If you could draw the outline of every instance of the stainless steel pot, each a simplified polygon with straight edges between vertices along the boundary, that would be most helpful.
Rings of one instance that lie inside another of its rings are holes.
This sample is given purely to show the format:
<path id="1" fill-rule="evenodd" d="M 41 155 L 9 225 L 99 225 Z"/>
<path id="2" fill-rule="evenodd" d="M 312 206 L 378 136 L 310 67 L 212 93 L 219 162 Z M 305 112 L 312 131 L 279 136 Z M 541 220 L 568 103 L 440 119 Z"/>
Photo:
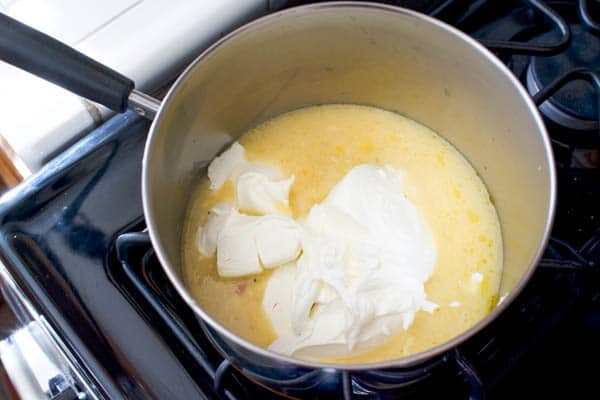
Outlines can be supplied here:
<path id="1" fill-rule="evenodd" d="M 287 10 L 257 20 L 228 35 L 202 54 L 182 73 L 159 108 L 158 102 L 134 92 L 117 79 L 116 90 L 102 86 L 103 98 L 94 95 L 96 89 L 84 73 L 74 85 L 69 74 L 58 74 L 54 65 L 74 57 L 82 64 L 82 55 L 59 53 L 62 59 L 46 59 L 31 69 L 30 45 L 39 45 L 39 40 L 28 39 L 17 47 L 0 38 L 0 56 L 90 98 L 122 111 L 129 103 L 142 114 L 151 115 L 157 111 L 147 143 L 143 162 L 143 196 L 145 216 L 153 245 L 164 269 L 177 290 L 197 314 L 211 340 L 236 367 L 256 381 L 291 395 L 305 395 L 345 382 L 348 389 L 348 371 L 369 381 L 369 373 L 402 374 L 413 368 L 427 368 L 501 314 L 529 280 L 545 246 L 552 222 L 555 203 L 555 179 L 552 153 L 545 128 L 534 104 L 517 80 L 499 60 L 477 42 L 448 25 L 418 13 L 390 6 L 352 2 L 311 5 Z M 302 361 L 279 355 L 249 343 L 228 330 L 203 310 L 189 294 L 181 280 L 181 233 L 191 187 L 213 157 L 248 128 L 281 113 L 305 106 L 326 103 L 347 103 L 371 105 L 400 113 L 435 130 L 460 150 L 474 166 L 486 184 L 499 214 L 504 240 L 504 268 L 500 293 L 508 295 L 488 316 L 462 334 L 445 343 L 418 354 L 391 361 L 356 365 L 341 365 Z M 83 64 L 97 76 L 98 65 L 90 67 L 88 58 Z M 116 73 L 108 70 L 111 85 Z M 45 36 L 45 46 L 55 42 Z"/>

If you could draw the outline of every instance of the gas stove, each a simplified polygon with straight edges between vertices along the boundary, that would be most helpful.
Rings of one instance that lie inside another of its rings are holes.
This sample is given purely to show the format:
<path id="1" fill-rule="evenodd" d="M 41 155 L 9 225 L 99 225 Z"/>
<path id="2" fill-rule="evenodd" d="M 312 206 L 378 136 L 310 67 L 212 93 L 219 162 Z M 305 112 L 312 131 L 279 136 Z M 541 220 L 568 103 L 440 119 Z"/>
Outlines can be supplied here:
<path id="1" fill-rule="evenodd" d="M 0 199 L 0 271 L 3 293 L 22 323 L 23 329 L 39 339 L 40 349 L 56 367 L 36 381 L 48 397 L 64 399 L 85 398 L 226 398 L 230 399 L 295 397 L 360 399 L 413 398 L 499 399 L 521 397 L 574 397 L 597 391 L 596 376 L 587 366 L 600 357 L 600 291 L 598 271 L 600 264 L 600 121 L 600 3 L 594 0 L 568 1 L 451 1 L 392 2 L 414 6 L 469 33 L 491 49 L 518 76 L 539 105 L 553 143 L 558 172 L 558 207 L 552 238 L 532 280 L 512 305 L 494 322 L 458 348 L 429 364 L 393 373 L 377 372 L 345 374 L 341 381 L 324 388 L 307 383 L 305 392 L 275 393 L 252 382 L 218 353 L 199 327 L 199 323 L 162 273 L 145 230 L 141 197 L 141 159 L 149 123 L 130 112 L 113 117 Z"/>

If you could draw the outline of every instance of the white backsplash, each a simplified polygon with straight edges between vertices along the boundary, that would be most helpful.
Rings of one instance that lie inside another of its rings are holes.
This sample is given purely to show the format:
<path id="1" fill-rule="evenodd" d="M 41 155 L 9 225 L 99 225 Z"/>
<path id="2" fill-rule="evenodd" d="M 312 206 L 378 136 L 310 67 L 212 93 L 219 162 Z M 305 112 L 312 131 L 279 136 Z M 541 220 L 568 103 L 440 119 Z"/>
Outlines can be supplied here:
<path id="1" fill-rule="evenodd" d="M 175 77 L 180 70 L 205 48 L 223 34 L 285 2 L 264 0 L 9 0 L 0 0 L 0 11 L 55 37 L 134 80 L 138 89 L 149 91 L 157 89 Z M 84 100 L 64 90 L 0 61 L 0 135 L 8 147 L 23 162 L 22 174 L 35 171 L 76 139 L 92 129 L 111 114 L 108 110 Z"/>

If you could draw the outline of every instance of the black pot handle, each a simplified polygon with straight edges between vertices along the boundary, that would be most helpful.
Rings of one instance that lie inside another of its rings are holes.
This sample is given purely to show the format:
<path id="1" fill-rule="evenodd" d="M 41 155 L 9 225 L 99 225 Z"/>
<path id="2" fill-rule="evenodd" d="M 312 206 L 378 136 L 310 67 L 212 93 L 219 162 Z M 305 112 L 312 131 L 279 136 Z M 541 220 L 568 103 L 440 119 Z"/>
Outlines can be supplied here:
<path id="1" fill-rule="evenodd" d="M 134 87 L 134 82 L 128 78 L 53 38 L 13 19 L 4 14 L 0 13 L 0 59 L 51 82 L 85 98 L 101 104 L 117 112 L 124 112 L 128 107 L 128 98 Z"/>

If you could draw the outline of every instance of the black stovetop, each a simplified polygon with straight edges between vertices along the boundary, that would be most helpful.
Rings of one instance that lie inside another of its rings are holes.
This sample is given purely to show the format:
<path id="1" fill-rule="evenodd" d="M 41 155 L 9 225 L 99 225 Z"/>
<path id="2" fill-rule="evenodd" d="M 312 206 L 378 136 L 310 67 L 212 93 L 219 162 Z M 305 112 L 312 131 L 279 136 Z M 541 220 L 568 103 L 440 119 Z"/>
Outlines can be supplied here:
<path id="1" fill-rule="evenodd" d="M 155 258 L 145 233 L 141 197 L 141 158 L 149 123 L 130 112 L 112 118 L 0 200 L 0 258 L 21 288 L 43 314 L 100 393 L 110 398 L 149 398 L 184 399 L 216 396 L 215 389 L 229 398 L 256 398 L 275 397 L 232 370 L 209 344 L 193 316 L 169 284 Z M 453 365 L 454 356 L 443 360 L 433 376 L 401 389 L 381 386 L 379 394 L 355 384 L 352 398 L 427 398 L 463 398 L 480 396 L 482 391 L 491 398 L 540 397 L 574 397 L 598 391 L 596 372 L 588 367 L 600 358 L 600 289 L 597 269 L 600 265 L 600 190 L 599 129 L 585 130 L 562 126 L 551 112 L 545 116 L 558 160 L 559 198 L 555 229 L 545 257 L 525 290 L 497 320 L 459 348 L 462 367 Z M 531 52 L 563 52 L 559 24 L 537 16 L 531 9 L 539 5 L 537 1 L 447 1 L 433 13 L 467 31 L 491 46 L 525 83 Z M 595 99 L 593 85 L 568 83 L 553 100 L 558 108 L 572 112 L 573 119 L 598 120 L 587 104 Z M 575 2 L 547 2 L 562 14 L 571 31 L 581 25 Z M 580 101 L 569 109 L 561 103 L 567 97 Z M 600 15 L 594 1 L 587 1 L 591 15 Z M 561 56 L 537 55 L 537 63 Z M 557 77 L 562 71 L 550 68 L 555 76 L 538 78 L 542 81 Z M 544 44 L 530 49 L 519 42 Z M 593 56 L 589 68 L 600 69 Z M 597 42 L 593 40 L 587 45 L 592 51 Z M 518 41 L 517 45 L 498 41 Z"/>

